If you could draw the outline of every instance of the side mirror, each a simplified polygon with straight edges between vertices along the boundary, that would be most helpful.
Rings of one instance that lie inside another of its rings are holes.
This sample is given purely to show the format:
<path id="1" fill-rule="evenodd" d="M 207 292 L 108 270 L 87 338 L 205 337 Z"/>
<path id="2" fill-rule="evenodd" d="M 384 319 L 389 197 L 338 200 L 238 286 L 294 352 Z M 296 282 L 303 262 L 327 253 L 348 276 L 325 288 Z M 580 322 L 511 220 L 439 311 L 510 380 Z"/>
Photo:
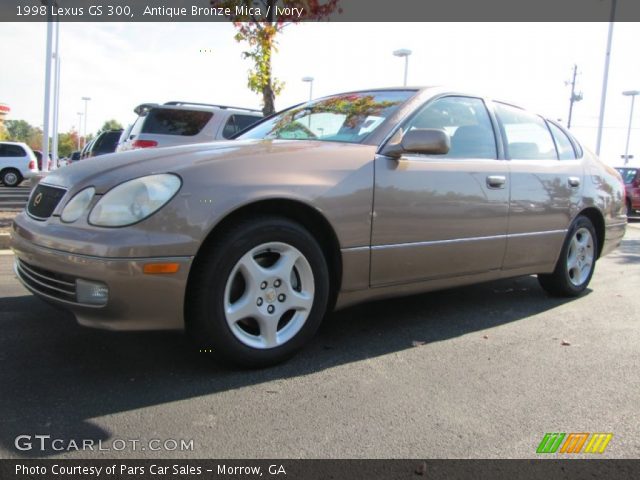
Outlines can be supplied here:
<path id="1" fill-rule="evenodd" d="M 397 159 L 401 157 L 403 153 L 409 153 L 428 154 L 435 155 L 448 153 L 450 149 L 450 137 L 444 130 L 436 129 L 413 129 L 402 135 L 401 131 L 397 132 L 403 137 L 399 139 L 392 138 L 381 153 L 384 155 Z"/>

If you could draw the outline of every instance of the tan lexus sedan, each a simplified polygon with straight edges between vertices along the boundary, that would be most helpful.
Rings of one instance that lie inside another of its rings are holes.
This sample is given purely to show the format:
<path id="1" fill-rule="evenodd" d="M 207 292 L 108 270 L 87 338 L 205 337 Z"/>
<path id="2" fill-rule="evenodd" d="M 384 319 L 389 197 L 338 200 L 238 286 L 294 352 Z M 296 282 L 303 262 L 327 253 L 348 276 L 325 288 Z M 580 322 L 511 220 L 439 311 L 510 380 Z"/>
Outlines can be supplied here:
<path id="1" fill-rule="evenodd" d="M 70 309 L 82 325 L 112 329 L 186 329 L 200 349 L 209 349 L 216 358 L 248 366 L 266 366 L 286 359 L 313 337 L 327 311 L 373 299 L 416 293 L 508 277 L 537 274 L 542 288 L 554 295 L 575 296 L 586 290 L 598 258 L 618 246 L 626 229 L 624 189 L 619 175 L 582 147 L 562 126 L 513 105 L 439 88 L 404 88 L 360 91 L 331 96 L 294 107 L 266 119 L 231 141 L 127 152 L 84 161 L 48 175 L 33 191 L 26 209 L 15 219 L 12 236 L 16 274 L 25 286 L 40 297 Z"/>

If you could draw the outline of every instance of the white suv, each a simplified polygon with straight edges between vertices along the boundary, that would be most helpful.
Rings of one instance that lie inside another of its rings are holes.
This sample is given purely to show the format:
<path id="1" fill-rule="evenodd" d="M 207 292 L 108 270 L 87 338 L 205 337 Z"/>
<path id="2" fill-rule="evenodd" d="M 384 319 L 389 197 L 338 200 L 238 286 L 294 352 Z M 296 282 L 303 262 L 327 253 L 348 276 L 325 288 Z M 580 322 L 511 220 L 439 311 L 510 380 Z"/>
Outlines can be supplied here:
<path id="1" fill-rule="evenodd" d="M 140 148 L 155 147 L 162 147 L 186 144 L 210 142 L 216 140 L 229 139 L 239 132 L 262 119 L 263 115 L 260 111 L 235 107 L 174 101 L 163 104 L 141 104 L 133 110 L 138 116 L 134 123 L 124 131 L 116 151 L 123 151 Z"/>
<path id="2" fill-rule="evenodd" d="M 23 180 L 35 177 L 38 173 L 38 169 L 36 156 L 29 146 L 24 143 L 14 142 L 0 142 L 0 182 L 9 187 L 17 187 Z"/>

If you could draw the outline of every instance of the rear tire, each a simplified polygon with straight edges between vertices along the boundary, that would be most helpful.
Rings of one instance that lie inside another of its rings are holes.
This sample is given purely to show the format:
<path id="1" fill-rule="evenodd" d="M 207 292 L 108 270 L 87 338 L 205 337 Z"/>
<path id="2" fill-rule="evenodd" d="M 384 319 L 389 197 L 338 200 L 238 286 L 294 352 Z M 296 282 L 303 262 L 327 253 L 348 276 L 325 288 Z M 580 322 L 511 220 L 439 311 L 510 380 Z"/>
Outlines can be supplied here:
<path id="1" fill-rule="evenodd" d="M 314 336 L 326 312 L 329 295 L 329 276 L 327 264 L 322 251 L 314 237 L 300 225 L 285 218 L 277 217 L 265 217 L 246 220 L 231 228 L 199 255 L 190 279 L 185 308 L 187 332 L 202 352 L 210 354 L 223 362 L 248 367 L 264 367 L 279 363 L 289 358 Z"/>
<path id="2" fill-rule="evenodd" d="M 590 219 L 584 216 L 578 216 L 569 230 L 553 273 L 549 274 L 538 274 L 538 280 L 543 289 L 551 295 L 565 297 L 574 297 L 580 295 L 587 287 L 594 272 L 598 248 L 595 230 Z"/>
<path id="3" fill-rule="evenodd" d="M 627 199 L 626 204 L 626 215 L 627 217 L 631 217 L 633 215 L 634 211 L 632 208 L 631 201 L 630 199 Z"/>
<path id="4" fill-rule="evenodd" d="M 21 174 L 17 169 L 10 168 L 3 171 L 0 175 L 0 179 L 5 186 L 10 187 L 17 187 L 21 183 L 23 179 Z"/>

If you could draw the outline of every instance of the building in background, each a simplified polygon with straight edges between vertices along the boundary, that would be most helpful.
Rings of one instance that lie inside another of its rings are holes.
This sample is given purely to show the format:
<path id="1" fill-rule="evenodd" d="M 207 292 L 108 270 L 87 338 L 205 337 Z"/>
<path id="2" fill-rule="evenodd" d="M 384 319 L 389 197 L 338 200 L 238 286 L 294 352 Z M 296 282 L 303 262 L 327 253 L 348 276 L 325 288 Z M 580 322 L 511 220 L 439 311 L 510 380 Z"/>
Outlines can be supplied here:
<path id="1" fill-rule="evenodd" d="M 10 109 L 9 105 L 0 102 L 0 127 L 3 126 L 3 125 L 5 118 L 9 113 L 11 109 Z"/>

